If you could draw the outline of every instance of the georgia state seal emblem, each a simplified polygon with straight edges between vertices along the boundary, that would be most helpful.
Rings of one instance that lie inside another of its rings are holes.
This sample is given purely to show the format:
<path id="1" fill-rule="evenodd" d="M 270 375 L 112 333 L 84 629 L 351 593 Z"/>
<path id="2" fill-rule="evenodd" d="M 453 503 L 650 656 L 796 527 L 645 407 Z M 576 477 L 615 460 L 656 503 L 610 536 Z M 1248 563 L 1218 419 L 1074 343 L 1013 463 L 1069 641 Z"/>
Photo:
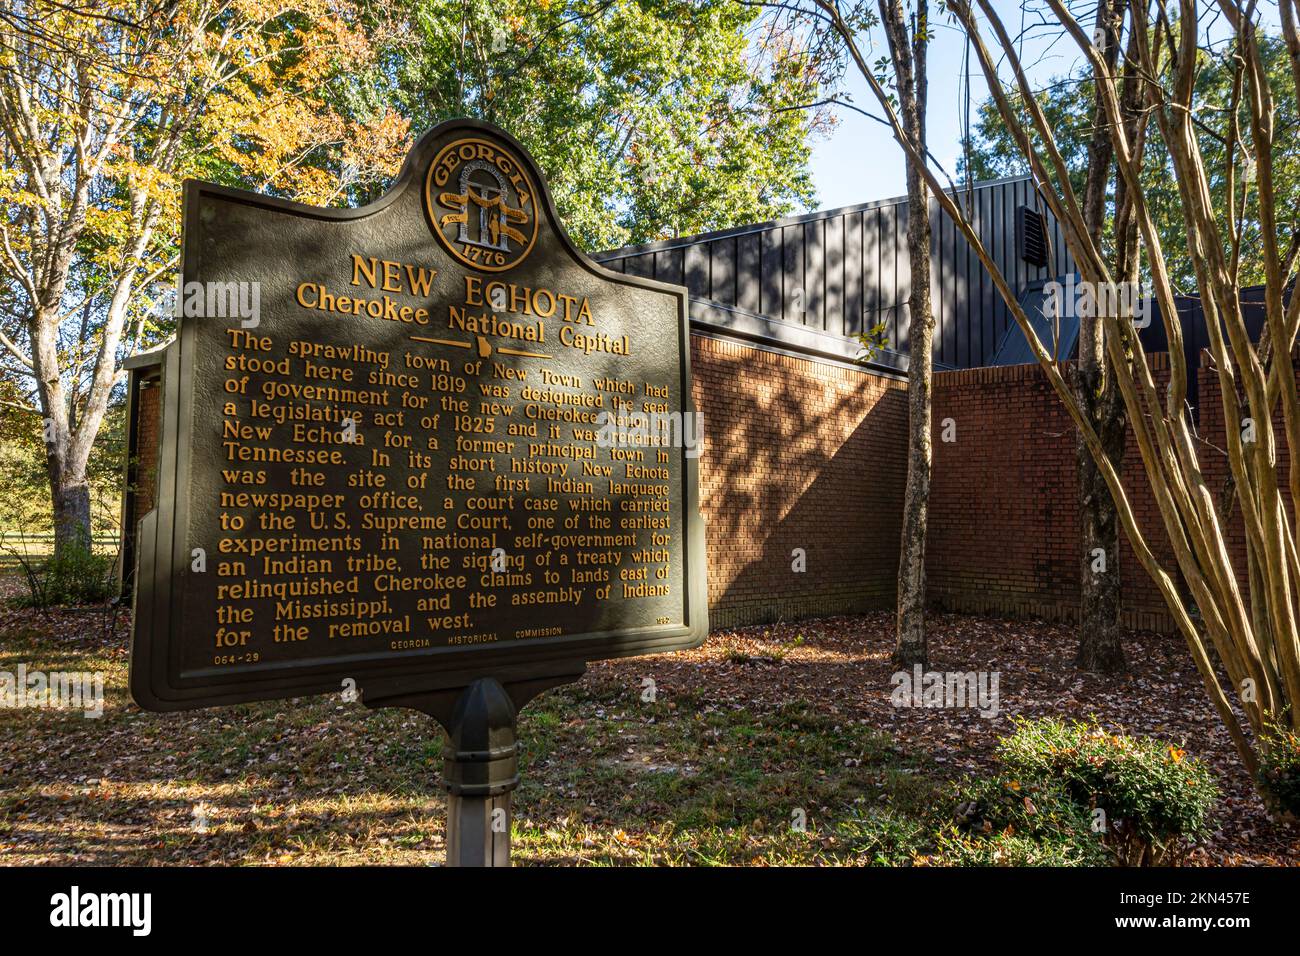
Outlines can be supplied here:
<path id="1" fill-rule="evenodd" d="M 452 256 L 465 265 L 488 272 L 502 272 L 520 264 L 532 249 L 538 230 L 536 192 L 524 166 L 505 146 L 479 137 L 463 137 L 443 146 L 430 165 L 423 195 L 434 233 Z"/>

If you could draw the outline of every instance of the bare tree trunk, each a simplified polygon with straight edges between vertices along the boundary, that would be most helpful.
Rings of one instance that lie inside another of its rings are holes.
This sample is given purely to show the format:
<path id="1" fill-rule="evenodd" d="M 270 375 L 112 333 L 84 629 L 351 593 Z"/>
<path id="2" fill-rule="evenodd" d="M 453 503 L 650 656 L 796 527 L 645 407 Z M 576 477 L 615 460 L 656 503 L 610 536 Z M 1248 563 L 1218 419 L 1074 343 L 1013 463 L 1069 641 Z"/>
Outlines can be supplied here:
<path id="1" fill-rule="evenodd" d="M 1081 669 L 1106 673 L 1122 672 L 1126 667 L 1119 622 L 1122 595 L 1119 558 L 1119 529 L 1116 507 L 1102 474 L 1080 433 L 1077 440 L 1076 457 L 1081 530 L 1079 643 L 1075 662 Z M 1089 419 L 1116 474 L 1121 472 L 1125 441 L 1123 402 L 1114 376 L 1108 372 L 1103 320 L 1093 311 L 1080 317 L 1078 357 L 1071 383 L 1082 413 Z M 1089 142 L 1087 176 L 1083 199 L 1083 218 L 1094 243 L 1100 248 L 1105 221 L 1107 193 L 1114 166 L 1114 153 L 1106 123 L 1105 109 L 1098 95 L 1095 99 L 1093 136 Z M 1099 0 L 1097 11 L 1098 37 L 1103 39 L 1103 58 L 1111 71 L 1115 68 L 1124 16 L 1124 0 Z"/>
<path id="2" fill-rule="evenodd" d="M 909 164 L 907 174 L 909 220 L 907 236 L 911 278 L 909 334 L 909 456 L 902 524 L 898 578 L 895 661 L 902 666 L 929 665 L 925 625 L 925 561 L 932 453 L 932 350 L 934 323 L 931 307 L 931 236 L 928 186 L 919 171 Z M 881 19 L 889 40 L 905 134 L 923 156 L 926 149 L 926 45 L 928 41 L 928 8 L 925 0 L 918 0 L 914 22 L 909 26 L 901 0 L 879 0 Z"/>
<path id="3" fill-rule="evenodd" d="M 1076 664 L 1082 670 L 1116 674 L 1126 669 L 1119 620 L 1122 594 L 1119 560 L 1119 529 L 1117 511 L 1103 475 L 1095 463 L 1081 435 L 1077 443 L 1077 472 L 1079 484 L 1082 553 L 1079 637 Z M 1079 364 L 1073 376 L 1073 386 L 1082 411 L 1092 422 L 1106 456 L 1113 464 L 1116 473 L 1120 473 L 1126 439 L 1121 397 L 1112 377 L 1096 365 L 1085 366 L 1081 346 Z"/>
<path id="4" fill-rule="evenodd" d="M 57 350 L 58 316 L 57 304 L 36 309 L 28 327 L 32 350 L 32 368 L 41 412 L 53 516 L 56 554 L 70 545 L 89 540 L 90 524 L 90 499 L 86 473 L 86 461 L 75 453 L 67 396 L 61 376 Z M 59 297 L 51 293 L 50 297 L 56 304 Z M 61 292 L 63 285 L 61 280 L 56 288 Z"/>
<path id="5" fill-rule="evenodd" d="M 84 473 L 79 477 L 64 475 L 57 481 L 51 474 L 51 483 L 55 538 L 55 552 L 60 552 L 70 546 L 77 548 L 86 548 L 90 547 L 91 507 L 89 485 Z"/>

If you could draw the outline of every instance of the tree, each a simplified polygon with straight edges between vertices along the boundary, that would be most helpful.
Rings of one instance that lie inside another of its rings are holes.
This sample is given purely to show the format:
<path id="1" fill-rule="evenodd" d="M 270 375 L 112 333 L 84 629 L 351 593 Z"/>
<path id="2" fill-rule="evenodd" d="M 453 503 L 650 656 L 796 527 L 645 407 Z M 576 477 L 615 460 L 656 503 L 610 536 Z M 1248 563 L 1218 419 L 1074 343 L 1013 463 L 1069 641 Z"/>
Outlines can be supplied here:
<path id="1" fill-rule="evenodd" d="M 1121 607 L 1121 580 L 1119 558 L 1119 525 L 1115 504 L 1082 435 L 1078 436 L 1076 454 L 1081 532 L 1079 640 L 1075 663 L 1084 670 L 1114 673 L 1126 669 L 1119 618 Z M 1117 378 L 1109 370 L 1105 342 L 1105 325 L 1090 308 L 1079 316 L 1078 360 L 1070 370 L 1075 397 L 1083 414 L 1089 419 L 1111 468 L 1119 475 L 1122 468 L 1126 430 Z M 1093 77 L 1092 133 L 1087 142 L 1085 176 L 1082 195 L 1082 221 L 1092 243 L 1101 250 L 1106 226 L 1107 201 L 1114 168 L 1114 153 L 1106 127 L 1105 107 Z M 1094 38 L 1109 74 L 1116 72 L 1125 16 L 1125 0 L 1098 0 Z M 1111 271 L 1121 282 L 1137 282 L 1136 244 L 1128 241 L 1129 205 L 1124 197 L 1118 198 L 1124 212 L 1115 219 L 1116 228 L 1125 231 L 1124 242 L 1112 243 Z M 1123 80 L 1125 120 L 1134 131 L 1144 116 L 1133 101 L 1139 86 L 1133 72 L 1137 64 L 1128 56 Z"/>
<path id="2" fill-rule="evenodd" d="M 1054 15 L 1093 69 L 1116 165 L 1128 197 L 1169 344 L 1170 381 L 1158 388 L 1134 328 L 1131 304 L 1117 297 L 1101 310 L 1109 359 L 1184 588 L 1154 554 L 1097 434 L 1050 352 L 1035 333 L 1013 290 L 958 204 L 938 190 L 936 198 L 985 266 L 1100 469 L 1137 558 L 1156 583 L 1187 644 L 1207 692 L 1263 798 L 1276 805 L 1277 797 L 1257 769 L 1276 747 L 1290 747 L 1300 726 L 1300 640 L 1296 625 L 1300 572 L 1295 523 L 1300 496 L 1300 399 L 1291 355 L 1300 326 L 1300 297 L 1287 294 L 1300 254 L 1298 234 L 1284 235 L 1286 206 L 1279 206 L 1275 162 L 1287 148 L 1276 139 L 1276 88 L 1300 92 L 1300 0 L 1281 0 L 1281 21 L 1291 69 L 1281 77 L 1266 69 L 1255 4 L 1221 0 L 1216 7 L 1228 25 L 1234 90 L 1221 167 L 1227 210 L 1216 208 L 1199 115 L 1196 75 L 1209 54 L 1201 45 L 1202 11 L 1196 0 L 1148 11 L 1145 0 L 1129 0 L 1131 42 L 1127 48 L 1155 136 L 1162 141 L 1176 175 L 1178 204 L 1203 309 L 1227 429 L 1224 453 L 1232 481 L 1232 503 L 1211 493 L 1185 401 L 1188 372 L 1172 280 L 1150 199 L 1142 180 L 1142 152 L 1125 117 L 1120 80 L 1089 33 L 1060 0 L 1047 0 Z M 1089 231 L 1070 171 L 1008 31 L 988 0 L 949 0 L 949 5 L 971 42 L 1001 116 L 1061 229 L 1083 280 L 1101 289 L 1115 281 L 1108 262 Z M 1241 306 L 1243 243 L 1242 211 L 1246 194 L 1254 195 L 1267 332 L 1252 343 Z M 1233 565 L 1227 523 L 1238 516 L 1246 536 L 1245 567 Z M 904 130 L 883 89 L 861 70 L 897 135 Z M 936 187 L 926 156 L 901 139 L 909 161 Z M 852 34 L 837 15 L 833 26 L 852 48 Z M 1274 421 L 1280 403 L 1281 445 Z M 999 74 L 1000 62 L 1010 71 L 1009 84 Z M 1288 481 L 1279 474 L 1285 454 Z"/>
<path id="3" fill-rule="evenodd" d="M 1080 87 L 1091 81 L 1091 67 L 1085 66 L 1068 79 L 1054 81 L 1037 97 L 1057 137 L 1058 146 L 1071 172 L 1071 184 L 1083 196 L 1083 211 L 1097 247 L 1108 250 L 1117 280 L 1138 281 L 1136 226 L 1130 215 L 1125 221 L 1129 235 L 1115 237 L 1125 185 L 1120 179 L 1111 199 L 1094 160 L 1112 155 L 1103 107 L 1098 97 L 1080 97 Z M 1118 525 L 1112 502 L 1081 439 L 1079 457 L 1084 564 L 1078 663 L 1086 669 L 1115 670 L 1122 661 L 1116 623 L 1119 606 L 1119 576 L 1116 572 Z M 1142 156 L 1141 179 L 1153 210 L 1172 281 L 1179 292 L 1196 292 L 1195 271 L 1187 252 L 1187 233 L 1178 210 L 1175 170 L 1161 138 L 1136 137 L 1137 125 L 1149 115 L 1130 101 L 1140 85 L 1131 76 L 1137 68 L 1136 53 L 1130 50 L 1123 67 L 1122 88 L 1130 126 L 1129 139 Z M 1217 216 L 1228 214 L 1226 180 L 1219 172 L 1233 122 L 1241 123 L 1243 106 L 1231 49 L 1202 51 L 1195 96 L 1202 106 L 1197 118 Z M 1113 378 L 1105 375 L 1105 348 L 1100 347 L 1102 323 L 1087 314 L 1080 319 L 1080 353 L 1072 380 L 1081 405 L 1089 414 L 1117 473 L 1122 463 L 1125 426 L 1122 401 Z M 1261 60 L 1278 94 L 1276 113 L 1275 185 L 1284 210 L 1294 209 L 1300 197 L 1295 97 L 1283 81 L 1287 64 L 1282 38 L 1260 35 Z M 982 121 L 970 149 L 971 169 L 984 176 L 1028 171 L 992 98 L 982 107 Z M 1254 195 L 1245 195 L 1240 210 L 1243 255 L 1240 267 L 1242 285 L 1263 282 L 1264 274 L 1257 255 L 1259 224 Z M 1113 70 L 1122 32 L 1107 28 L 1105 42 L 1096 44 Z M 1108 12 L 1105 0 L 1099 5 L 1096 38 L 1107 17 L 1122 21 L 1126 4 Z M 1107 573 L 1092 574 L 1088 565 L 1096 547 L 1105 547 Z"/>
<path id="4" fill-rule="evenodd" d="M 1037 97 L 1071 173 L 1071 185 L 1082 196 L 1084 216 L 1097 246 L 1108 251 L 1117 281 L 1139 281 L 1136 226 L 1130 214 L 1124 221 L 1128 234 L 1116 236 L 1125 184 L 1116 181 L 1103 105 L 1098 96 L 1079 95 L 1093 84 L 1091 66 L 1084 66 L 1070 77 L 1054 80 Z M 1115 671 L 1124 665 L 1119 637 L 1120 577 L 1118 570 L 1118 522 L 1114 506 L 1082 438 L 1077 453 L 1080 492 L 1082 576 L 1078 665 L 1088 670 Z M 1152 209 L 1174 287 L 1183 294 L 1196 292 L 1195 270 L 1187 252 L 1187 233 L 1180 216 L 1174 168 L 1161 138 L 1137 137 L 1137 126 L 1150 114 L 1138 110 L 1132 99 L 1141 88 L 1132 75 L 1138 67 L 1134 50 L 1123 61 L 1121 81 L 1130 140 L 1142 155 L 1141 180 Z M 1203 105 L 1197 117 L 1216 215 L 1227 215 L 1227 182 L 1221 172 L 1234 114 L 1245 109 L 1230 48 L 1203 51 L 1196 80 L 1196 100 Z M 1089 314 L 1080 317 L 1079 356 L 1071 381 L 1117 473 L 1121 469 L 1126 427 L 1116 379 L 1107 375 L 1102 323 Z M 1300 139 L 1295 96 L 1283 81 L 1287 71 L 1285 46 L 1281 37 L 1260 35 L 1260 56 L 1277 94 L 1275 124 L 1275 185 L 1281 211 L 1300 209 Z M 981 120 L 968 149 L 970 174 L 984 178 L 1030 171 L 991 97 L 981 108 Z M 1247 194 L 1240 210 L 1242 238 L 1241 282 L 1246 285 L 1264 282 L 1255 196 Z M 1127 4 L 1100 2 L 1094 36 L 1105 36 L 1098 46 L 1111 69 L 1115 69 Z M 1094 557 L 1099 547 L 1105 555 L 1105 573 L 1094 572 Z M 1019 92 L 1007 91 L 1014 103 Z M 1294 233 L 1295 222 L 1283 225 Z"/>
<path id="5" fill-rule="evenodd" d="M 907 243 L 910 275 L 908 349 L 909 453 L 902 521 L 897 593 L 895 662 L 901 666 L 929 666 L 925 620 L 925 563 L 932 456 L 932 353 L 935 322 L 931 306 L 931 237 L 929 188 L 920 173 L 909 164 L 907 171 L 908 219 Z M 902 131 L 912 149 L 926 156 L 927 48 L 930 38 L 928 0 L 915 0 L 915 9 L 908 15 L 901 0 L 879 0 L 880 19 L 888 40 Z"/>
<path id="6" fill-rule="evenodd" d="M 113 0 L 84 9 L 51 0 L 19 0 L 0 22 L 0 199 L 5 207 L 0 217 L 0 339 L 5 375 L 24 384 L 26 407 L 40 416 L 58 549 L 89 534 L 91 508 L 86 465 L 119 375 L 121 359 L 157 331 L 140 291 L 175 266 L 179 223 L 179 182 L 186 174 L 205 173 L 316 203 L 339 198 L 355 183 L 393 171 L 406 135 L 405 125 L 389 113 L 366 125 L 344 119 L 323 97 L 329 80 L 370 57 L 370 46 L 349 21 L 348 7 L 333 0 L 193 0 Z"/>
<path id="7" fill-rule="evenodd" d="M 687 234 L 776 217 L 814 201 L 808 135 L 828 119 L 823 111 L 798 108 L 816 95 L 817 79 L 795 35 L 778 29 L 759 9 L 724 0 L 532 0 L 504 6 L 484 0 L 427 3 L 422 0 L 400 0 L 392 15 L 406 25 L 384 49 L 378 73 L 393 80 L 390 95 L 417 129 L 460 115 L 496 122 L 521 140 L 544 169 L 566 228 L 589 251 Z"/>
<path id="8" fill-rule="evenodd" d="M 1260 33 L 1259 40 L 1261 60 L 1275 94 L 1274 172 L 1280 225 L 1289 235 L 1300 222 L 1300 115 L 1295 94 L 1286 81 L 1290 70 L 1284 37 Z M 1235 66 L 1231 47 L 1224 46 L 1202 51 L 1195 83 L 1195 98 L 1202 106 L 1196 117 L 1216 218 L 1227 215 L 1227 180 L 1223 173 L 1226 145 L 1231 136 Z M 1190 257 L 1172 160 L 1158 134 L 1145 143 L 1140 177 L 1166 257 L 1171 280 L 1178 294 L 1196 294 L 1195 267 Z M 1086 65 L 1069 76 L 1052 78 L 1035 96 L 1053 130 L 1059 150 L 1071 173 L 1071 185 L 1081 196 L 1085 191 L 1089 145 L 1095 136 L 1095 96 L 1085 95 L 1092 83 L 1091 67 Z M 959 168 L 975 180 L 1029 174 L 1030 168 L 1002 120 L 995 101 L 990 97 L 979 106 L 977 122 Z M 1252 192 L 1239 197 L 1242 236 L 1240 273 L 1243 286 L 1262 285 L 1265 278 L 1256 195 Z M 1106 204 L 1107 233 L 1102 239 L 1110 249 L 1116 184 L 1112 168 L 1112 189 Z M 1244 121 L 1247 107 L 1238 91 L 1235 104 L 1239 123 Z M 1018 113 L 1024 114 L 1016 89 L 1006 90 Z"/>

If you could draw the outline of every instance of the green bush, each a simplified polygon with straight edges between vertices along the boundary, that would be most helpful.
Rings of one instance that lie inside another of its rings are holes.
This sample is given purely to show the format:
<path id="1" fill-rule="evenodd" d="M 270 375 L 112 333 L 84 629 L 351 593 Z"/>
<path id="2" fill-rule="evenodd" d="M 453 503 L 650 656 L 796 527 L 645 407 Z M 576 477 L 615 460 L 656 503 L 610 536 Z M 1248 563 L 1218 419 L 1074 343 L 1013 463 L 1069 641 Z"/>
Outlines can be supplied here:
<path id="1" fill-rule="evenodd" d="M 1005 777 L 974 782 L 961 790 L 950 824 L 937 834 L 938 862 L 950 865 L 1028 865 L 1077 866 L 1106 865 L 1111 858 L 1090 826 L 1091 817 L 1059 787 L 1038 783 L 1025 783 Z"/>
<path id="2" fill-rule="evenodd" d="M 1286 729 L 1277 729 L 1262 740 L 1259 774 L 1262 791 L 1269 795 L 1276 809 L 1292 817 L 1300 817 L 1300 735 Z"/>
<path id="3" fill-rule="evenodd" d="M 1120 863 L 1126 865 L 1161 865 L 1180 861 L 1193 843 L 1209 834 L 1209 816 L 1219 793 L 1209 770 L 1201 761 L 1188 757 L 1180 747 L 1152 739 L 1113 734 L 1093 724 L 1042 719 L 1019 721 L 1016 731 L 1001 742 L 998 753 L 1008 772 L 1022 784 L 1031 783 L 1061 788 L 1080 808 L 1089 812 L 1100 824 L 1102 841 Z"/>
<path id="4" fill-rule="evenodd" d="M 110 554 L 96 554 L 88 541 L 66 544 L 45 561 L 38 563 L 24 558 L 20 558 L 28 587 L 28 594 L 18 599 L 20 605 L 39 608 L 45 608 L 57 605 L 81 605 L 97 603 L 107 600 L 116 590 L 116 557 Z"/>

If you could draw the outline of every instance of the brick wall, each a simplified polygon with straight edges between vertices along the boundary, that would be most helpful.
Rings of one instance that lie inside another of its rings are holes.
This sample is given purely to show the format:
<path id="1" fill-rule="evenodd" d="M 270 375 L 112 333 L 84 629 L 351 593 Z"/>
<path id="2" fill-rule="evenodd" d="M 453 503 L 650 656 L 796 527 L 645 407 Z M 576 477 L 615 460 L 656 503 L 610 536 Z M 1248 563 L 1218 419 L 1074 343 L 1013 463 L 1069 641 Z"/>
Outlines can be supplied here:
<path id="1" fill-rule="evenodd" d="M 947 610 L 1060 620 L 1077 619 L 1083 558 L 1080 542 L 1075 430 L 1063 406 L 1037 364 L 935 373 L 935 442 L 927 559 L 928 593 L 932 605 Z M 1170 631 L 1175 627 L 1162 598 L 1124 538 L 1121 542 L 1122 621 L 1126 627 Z M 1145 477 L 1139 451 L 1130 434 L 1123 465 L 1123 480 L 1132 509 L 1150 547 L 1166 568 L 1173 569 L 1172 557 L 1156 505 Z M 1167 354 L 1150 355 L 1153 376 L 1161 386 L 1168 376 Z M 953 419 L 956 442 L 941 441 L 942 422 Z M 1214 453 L 1208 446 L 1202 448 L 1203 464 L 1212 472 Z M 1201 407 L 1217 402 L 1217 392 L 1202 393 Z"/>
<path id="2" fill-rule="evenodd" d="M 161 389 L 156 377 L 138 392 L 138 440 L 136 456 L 136 517 L 142 516 L 153 509 L 155 500 L 160 434 L 160 407 Z"/>
<path id="3" fill-rule="evenodd" d="M 705 449 L 701 459 L 701 499 L 707 530 L 711 624 L 723 626 L 892 606 L 895 595 L 902 502 L 906 473 L 906 383 L 854 369 L 754 348 L 735 341 L 695 335 L 691 337 L 695 401 L 704 418 Z M 808 569 L 800 574 L 792 570 L 792 551 L 804 548 Z"/>

